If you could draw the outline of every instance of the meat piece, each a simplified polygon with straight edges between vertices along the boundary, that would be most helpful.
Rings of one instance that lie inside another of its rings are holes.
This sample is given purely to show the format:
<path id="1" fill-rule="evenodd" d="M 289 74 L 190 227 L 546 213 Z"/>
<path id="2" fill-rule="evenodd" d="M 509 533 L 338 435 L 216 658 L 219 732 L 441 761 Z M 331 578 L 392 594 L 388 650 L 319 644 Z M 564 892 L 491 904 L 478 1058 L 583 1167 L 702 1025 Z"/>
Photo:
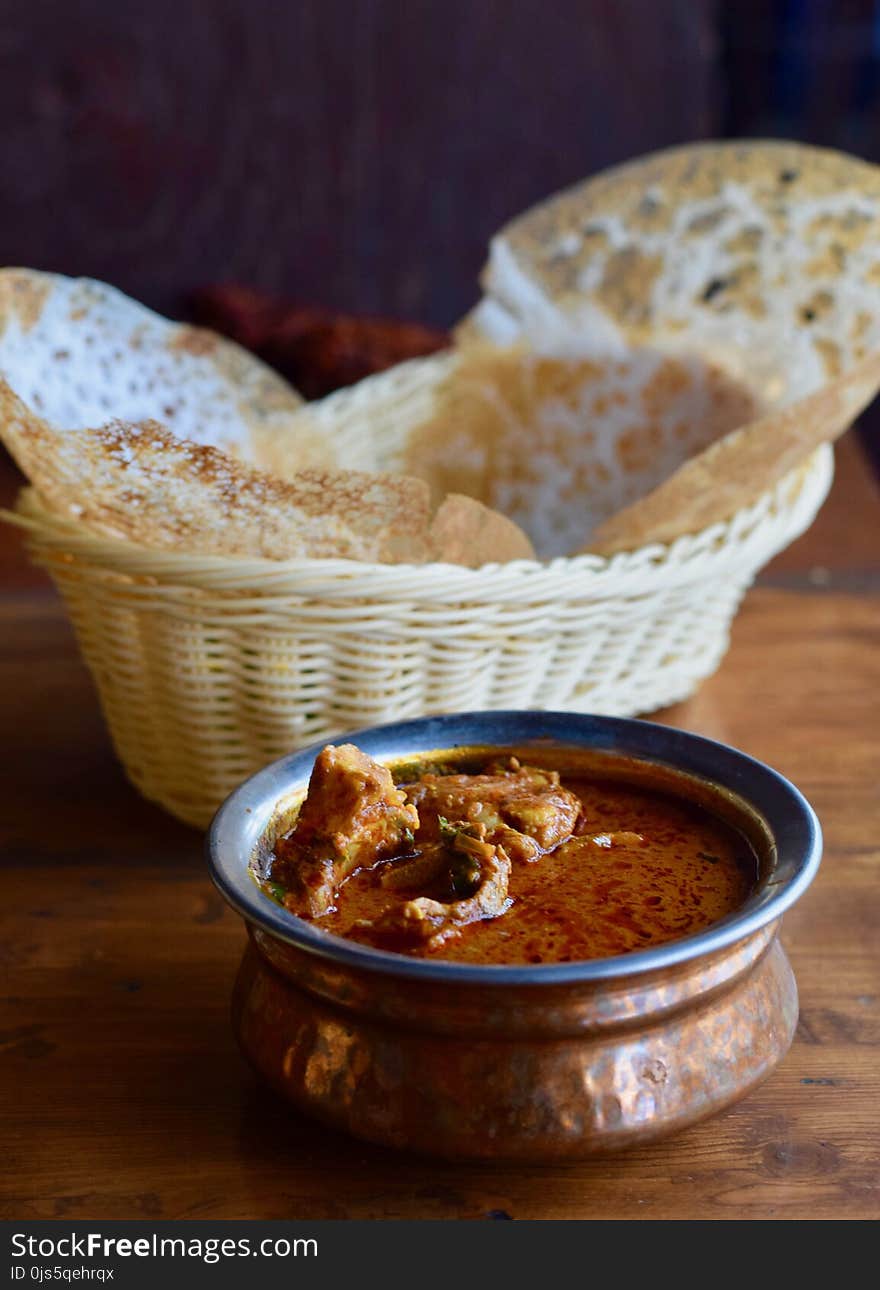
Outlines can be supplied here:
<path id="1" fill-rule="evenodd" d="M 401 936 L 422 942 L 429 948 L 434 948 L 458 933 L 460 928 L 474 922 L 495 917 L 505 912 L 508 906 L 508 888 L 512 862 L 501 847 L 489 846 L 479 859 L 477 869 L 469 871 L 476 874 L 476 885 L 468 896 L 446 902 L 422 895 L 388 908 L 370 928 L 381 935 Z M 445 848 L 435 848 L 438 853 Z"/>
<path id="2" fill-rule="evenodd" d="M 413 856 L 405 857 L 387 865 L 379 877 L 379 886 L 387 890 L 412 892 L 429 888 L 443 882 L 448 872 L 450 855 L 445 846 L 429 844 Z"/>
<path id="3" fill-rule="evenodd" d="M 325 747 L 315 761 L 306 795 L 293 831 L 278 845 L 270 876 L 291 889 L 287 902 L 294 911 L 316 917 L 331 910 L 339 885 L 358 868 L 410 848 L 420 821 L 415 807 L 407 803 L 403 792 L 395 787 L 390 771 L 350 744 Z"/>
<path id="4" fill-rule="evenodd" d="M 448 900 L 461 896 L 471 895 L 479 884 L 482 862 L 494 858 L 495 846 L 485 841 L 486 828 L 483 824 L 453 826 L 444 820 L 441 825 L 441 841 L 423 843 L 413 855 L 402 858 L 387 866 L 379 879 L 379 886 L 391 890 L 415 892 L 420 890 Z"/>
<path id="5" fill-rule="evenodd" d="M 407 798 L 417 808 L 421 822 L 418 837 L 419 842 L 440 839 L 444 824 L 483 824 L 485 840 L 502 846 L 513 862 L 533 860 L 562 843 L 573 834 L 580 812 L 580 802 L 575 794 L 561 787 L 558 772 L 522 766 L 512 758 L 510 768 L 494 774 L 470 775 L 460 774 L 444 776 L 425 775 L 416 783 L 406 787 Z"/>

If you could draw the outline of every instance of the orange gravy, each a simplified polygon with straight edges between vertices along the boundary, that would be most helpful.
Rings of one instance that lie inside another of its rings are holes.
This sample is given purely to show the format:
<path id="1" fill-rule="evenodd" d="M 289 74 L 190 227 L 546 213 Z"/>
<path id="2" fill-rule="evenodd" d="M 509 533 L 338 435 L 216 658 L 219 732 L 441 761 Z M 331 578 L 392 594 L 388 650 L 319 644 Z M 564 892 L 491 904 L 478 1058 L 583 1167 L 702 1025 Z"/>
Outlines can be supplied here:
<path id="1" fill-rule="evenodd" d="M 435 947 L 414 945 L 357 925 L 360 920 L 375 920 L 389 903 L 389 892 L 378 881 L 389 861 L 358 870 L 340 887 L 335 908 L 313 924 L 332 934 L 418 957 L 484 964 L 543 964 L 602 958 L 660 945 L 703 930 L 740 907 L 757 883 L 759 867 L 755 851 L 743 835 L 700 806 L 668 794 L 621 782 L 562 775 L 562 783 L 582 800 L 584 819 L 576 836 L 533 862 L 514 864 L 509 885 L 510 906 L 502 916 L 464 926 L 456 936 Z M 591 835 L 620 832 L 642 835 L 640 839 L 605 847 L 589 840 Z"/>

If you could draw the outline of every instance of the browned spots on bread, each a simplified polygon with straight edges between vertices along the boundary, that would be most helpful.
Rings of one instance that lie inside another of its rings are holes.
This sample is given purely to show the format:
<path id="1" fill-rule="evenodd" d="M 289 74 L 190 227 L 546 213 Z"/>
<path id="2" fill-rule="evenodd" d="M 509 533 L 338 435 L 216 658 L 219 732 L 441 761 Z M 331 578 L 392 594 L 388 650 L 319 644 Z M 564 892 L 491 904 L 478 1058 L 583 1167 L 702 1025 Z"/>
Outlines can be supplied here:
<path id="1" fill-rule="evenodd" d="M 50 288 L 40 275 L 35 276 L 28 270 L 10 269 L 0 275 L 0 332 L 5 329 L 8 318 L 15 316 L 24 332 L 30 331 L 39 319 L 45 304 Z"/>

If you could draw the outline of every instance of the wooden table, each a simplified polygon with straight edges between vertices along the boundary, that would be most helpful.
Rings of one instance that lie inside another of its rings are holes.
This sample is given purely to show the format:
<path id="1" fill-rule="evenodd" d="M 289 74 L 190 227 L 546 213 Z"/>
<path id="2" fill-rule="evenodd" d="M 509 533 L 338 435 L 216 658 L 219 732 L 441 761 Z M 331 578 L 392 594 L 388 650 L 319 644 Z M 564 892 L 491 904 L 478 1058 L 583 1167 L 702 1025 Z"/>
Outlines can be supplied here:
<path id="1" fill-rule="evenodd" d="M 880 852 L 878 848 L 878 719 L 880 715 L 880 498 L 853 440 L 843 443 L 833 495 L 810 534 L 769 568 L 737 617 L 729 657 L 696 697 L 662 718 L 730 742 L 779 768 L 803 788 L 822 818 L 828 849 L 816 885 L 785 921 L 784 939 L 801 987 L 801 1020 L 792 1052 L 769 1082 L 729 1112 L 670 1141 L 597 1162 L 528 1168 L 439 1164 L 366 1147 L 301 1119 L 260 1086 L 237 1055 L 228 1020 L 229 995 L 244 938 L 241 924 L 215 893 L 205 873 L 200 837 L 142 800 L 127 783 L 109 748 L 90 682 L 54 593 L 28 570 L 14 537 L 1 539 L 8 589 L 0 601 L 0 725 L 9 754 L 0 785 L 0 824 L 5 862 L 2 905 L 0 1042 L 3 1116 L 0 1181 L 4 1216 L 19 1218 L 626 1217 L 664 1218 L 880 1217 Z"/>

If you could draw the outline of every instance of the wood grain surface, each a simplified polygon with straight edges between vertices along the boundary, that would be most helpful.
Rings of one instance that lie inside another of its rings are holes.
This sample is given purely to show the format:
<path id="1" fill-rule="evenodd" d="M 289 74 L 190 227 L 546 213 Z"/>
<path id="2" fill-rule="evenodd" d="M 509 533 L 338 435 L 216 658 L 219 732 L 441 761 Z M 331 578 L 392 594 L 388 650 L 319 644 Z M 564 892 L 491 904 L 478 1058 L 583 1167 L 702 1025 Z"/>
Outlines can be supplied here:
<path id="1" fill-rule="evenodd" d="M 847 440 L 831 499 L 811 532 L 770 568 L 737 617 L 730 655 L 694 699 L 661 718 L 730 742 L 789 774 L 815 804 L 825 830 L 826 852 L 818 880 L 785 922 L 783 937 L 801 987 L 801 1019 L 792 1052 L 767 1083 L 727 1113 L 668 1141 L 598 1162 L 542 1167 L 454 1166 L 369 1148 L 305 1121 L 260 1086 L 236 1053 L 228 1017 L 229 995 L 243 942 L 242 926 L 214 891 L 205 873 L 200 837 L 141 799 L 127 783 L 110 750 L 90 682 L 54 593 L 12 574 L 0 605 L 0 723 L 9 751 L 0 785 L 0 839 L 4 860 L 0 914 L 0 1102 L 2 1106 L 0 1213 L 17 1219 L 419 1217 L 880 1218 L 880 815 L 877 778 L 880 677 L 880 500 L 855 441 Z M 6 564 L 14 570 L 23 557 L 9 548 Z"/>

